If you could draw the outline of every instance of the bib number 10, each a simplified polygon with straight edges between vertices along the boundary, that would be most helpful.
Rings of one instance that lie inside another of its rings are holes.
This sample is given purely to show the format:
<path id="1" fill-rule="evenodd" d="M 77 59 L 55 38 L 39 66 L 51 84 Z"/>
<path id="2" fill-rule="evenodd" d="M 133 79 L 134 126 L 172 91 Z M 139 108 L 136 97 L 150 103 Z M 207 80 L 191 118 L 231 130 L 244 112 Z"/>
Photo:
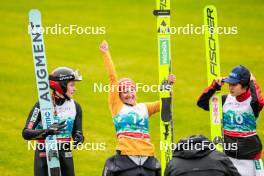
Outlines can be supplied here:
<path id="1" fill-rule="evenodd" d="M 230 116 L 231 118 L 231 123 L 236 123 L 241 125 L 243 122 L 243 117 L 241 116 L 236 116 L 232 115 Z"/>

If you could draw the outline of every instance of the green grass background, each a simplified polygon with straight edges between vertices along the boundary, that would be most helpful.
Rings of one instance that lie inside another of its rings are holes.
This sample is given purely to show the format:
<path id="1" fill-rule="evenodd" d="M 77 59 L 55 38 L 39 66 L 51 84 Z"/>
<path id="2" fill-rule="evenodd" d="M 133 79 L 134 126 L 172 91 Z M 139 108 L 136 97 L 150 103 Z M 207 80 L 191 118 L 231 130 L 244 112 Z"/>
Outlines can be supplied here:
<path id="1" fill-rule="evenodd" d="M 112 55 L 119 77 L 130 77 L 136 81 L 148 84 L 158 84 L 158 78 L 156 24 L 156 18 L 151 14 L 155 6 L 155 0 L 140 0 L 106 1 L 100 0 L 92 1 L 80 0 L 76 1 L 50 0 L 43 1 L 29 0 L 25 1 L 19 0 L 1 1 L 0 9 L 1 22 L 0 27 L 0 84 L 1 96 L 0 107 L 1 111 L 0 124 L 0 176 L 11 176 L 33 175 L 33 159 L 34 151 L 27 151 L 27 142 L 22 138 L 21 133 L 30 110 L 37 99 L 30 38 L 27 33 L 28 17 L 28 11 L 32 8 L 38 8 L 42 13 L 43 26 L 76 24 L 80 26 L 106 26 L 106 35 L 45 35 L 46 54 L 48 61 L 48 67 L 49 71 L 58 66 L 68 66 L 80 69 L 84 80 L 77 85 L 78 90 L 74 98 L 83 106 L 83 127 L 87 142 L 106 143 L 106 151 L 74 151 L 75 172 L 77 176 L 89 175 L 94 176 L 100 175 L 106 158 L 115 153 L 115 133 L 107 103 L 107 93 L 93 93 L 93 83 L 97 82 L 108 83 L 103 61 L 98 48 L 101 41 L 105 39 L 109 42 Z M 231 1 L 225 0 L 210 1 L 206 0 L 195 1 L 187 0 L 173 0 L 171 7 L 171 26 L 183 26 L 187 24 L 202 25 L 203 21 L 202 14 L 203 7 L 208 4 L 215 4 L 218 10 L 219 26 L 238 26 L 239 35 L 219 35 L 222 74 L 227 75 L 232 68 L 239 64 L 244 64 L 253 72 L 259 82 L 260 86 L 264 89 L 263 58 L 264 54 L 263 47 L 264 36 L 263 32 L 264 4 L 263 0 L 235 0 Z M 172 44 L 173 72 L 177 77 L 177 82 L 174 88 L 174 95 L 173 106 L 175 125 L 175 136 L 176 140 L 189 135 L 199 133 L 209 136 L 209 114 L 196 106 L 196 100 L 207 84 L 206 75 L 204 40 L 204 35 L 172 35 Z M 156 114 L 150 121 L 150 128 L 151 138 L 156 147 L 156 156 L 159 157 L 159 118 Z M 138 101 L 153 101 L 159 98 L 157 93 L 148 93 L 138 92 Z M 264 121 L 262 113 L 258 122 L 258 131 L 262 139 L 264 139 L 263 126 Z"/>

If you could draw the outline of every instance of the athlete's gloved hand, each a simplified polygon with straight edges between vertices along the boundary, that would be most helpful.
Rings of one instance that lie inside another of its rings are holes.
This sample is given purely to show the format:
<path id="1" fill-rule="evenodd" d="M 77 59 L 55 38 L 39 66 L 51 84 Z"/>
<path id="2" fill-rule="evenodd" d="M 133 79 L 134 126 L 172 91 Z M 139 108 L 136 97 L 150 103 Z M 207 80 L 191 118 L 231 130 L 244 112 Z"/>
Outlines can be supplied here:
<path id="1" fill-rule="evenodd" d="M 76 146 L 84 142 L 84 137 L 81 131 L 77 131 L 74 136 L 73 141 L 74 139 L 74 145 L 73 143 L 74 147 L 74 148 L 78 147 Z"/>
<path id="2" fill-rule="evenodd" d="M 215 80 L 215 81 L 218 85 L 219 86 L 223 86 L 225 82 L 223 81 L 227 78 L 225 77 L 220 77 Z"/>
<path id="3" fill-rule="evenodd" d="M 43 137 L 47 137 L 49 135 L 55 135 L 60 133 L 63 129 L 64 128 L 68 125 L 64 123 L 67 121 L 63 121 L 60 123 L 53 123 L 47 130 L 46 128 L 42 134 Z"/>

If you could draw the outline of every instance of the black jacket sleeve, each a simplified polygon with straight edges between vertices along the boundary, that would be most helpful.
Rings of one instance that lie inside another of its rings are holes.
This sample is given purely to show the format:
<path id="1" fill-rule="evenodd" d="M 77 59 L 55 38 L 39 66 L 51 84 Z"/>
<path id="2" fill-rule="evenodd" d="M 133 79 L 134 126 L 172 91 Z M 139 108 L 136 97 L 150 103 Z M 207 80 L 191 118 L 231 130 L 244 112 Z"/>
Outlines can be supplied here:
<path id="1" fill-rule="evenodd" d="M 173 161 L 170 161 L 166 166 L 166 167 L 165 171 L 164 176 L 170 176 L 171 174 L 171 169 L 172 171 L 171 164 L 169 164 Z"/>
<path id="2" fill-rule="evenodd" d="M 260 112 L 261 111 L 263 107 L 264 101 L 262 97 L 261 91 L 256 81 L 251 80 L 250 83 L 250 90 L 252 99 L 250 105 L 251 103 L 251 106 L 253 110 L 255 117 L 258 117 Z"/>
<path id="3" fill-rule="evenodd" d="M 230 176 L 241 176 L 241 175 L 238 171 L 236 167 L 235 167 L 230 159 L 223 153 L 218 152 L 218 156 L 219 154 L 218 158 L 225 168 L 227 172 L 228 172 Z"/>
<path id="4" fill-rule="evenodd" d="M 205 89 L 199 98 L 197 102 L 197 105 L 201 108 L 207 111 L 209 111 L 209 101 L 212 96 L 213 96 L 216 91 L 221 90 L 221 86 L 219 85 L 214 81 L 213 82 L 210 86 Z M 226 99 L 227 95 L 223 95 L 222 98 L 222 105 L 223 105 Z"/>
<path id="5" fill-rule="evenodd" d="M 42 139 L 45 138 L 41 136 L 44 132 L 44 130 L 37 130 L 35 129 L 39 122 L 40 122 L 41 118 L 40 110 L 38 101 L 33 107 L 31 111 L 28 116 L 25 126 L 22 132 L 22 135 L 24 139 L 29 140 L 35 140 Z"/>
<path id="6" fill-rule="evenodd" d="M 76 110 L 76 115 L 73 128 L 72 135 L 73 139 L 75 137 L 76 133 L 83 134 L 82 127 L 82 109 L 80 105 L 75 101 L 73 102 L 75 102 Z"/>

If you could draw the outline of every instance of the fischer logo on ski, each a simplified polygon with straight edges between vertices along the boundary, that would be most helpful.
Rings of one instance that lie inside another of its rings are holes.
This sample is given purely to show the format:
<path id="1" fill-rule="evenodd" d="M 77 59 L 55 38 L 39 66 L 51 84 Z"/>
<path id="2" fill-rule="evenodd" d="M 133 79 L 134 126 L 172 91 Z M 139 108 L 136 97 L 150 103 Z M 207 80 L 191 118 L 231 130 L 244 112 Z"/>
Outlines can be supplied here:
<path id="1" fill-rule="evenodd" d="M 216 67 L 218 66 L 217 62 L 216 49 L 216 39 L 214 38 L 215 28 L 216 30 L 214 14 L 215 13 L 217 12 L 213 9 L 208 8 L 206 9 L 207 15 L 207 21 L 208 31 L 210 34 L 209 39 L 208 37 L 209 48 L 210 48 L 209 52 L 211 62 L 210 63 L 210 70 L 213 75 L 218 76 L 216 72 Z"/>

